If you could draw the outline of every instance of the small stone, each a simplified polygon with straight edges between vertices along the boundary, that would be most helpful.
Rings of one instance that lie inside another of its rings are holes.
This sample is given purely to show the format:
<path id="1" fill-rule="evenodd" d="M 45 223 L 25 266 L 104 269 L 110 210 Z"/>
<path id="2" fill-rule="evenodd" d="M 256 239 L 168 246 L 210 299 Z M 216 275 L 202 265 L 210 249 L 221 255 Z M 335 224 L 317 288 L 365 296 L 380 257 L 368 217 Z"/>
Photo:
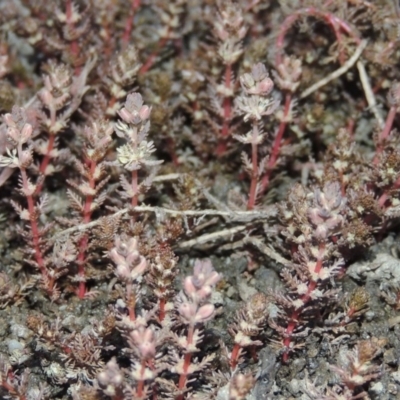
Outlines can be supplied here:
<path id="1" fill-rule="evenodd" d="M 11 339 L 7 341 L 7 344 L 9 353 L 13 353 L 14 351 L 21 350 L 24 348 L 24 344 L 14 339 Z"/>
<path id="2" fill-rule="evenodd" d="M 395 382 L 399 384 L 400 384 L 400 372 L 399 370 L 397 371 L 392 373 L 391 375 Z"/>
<path id="3" fill-rule="evenodd" d="M 30 331 L 26 326 L 18 324 L 15 324 L 11 325 L 10 329 L 13 335 L 19 338 L 27 339 L 27 338 L 31 336 L 31 332 Z"/>
<path id="4" fill-rule="evenodd" d="M 384 387 L 382 383 L 383 382 L 378 382 L 376 383 L 375 383 L 371 386 L 370 391 L 371 391 L 378 395 L 383 394 L 385 391 Z"/>
<path id="5" fill-rule="evenodd" d="M 365 317 L 367 321 L 371 321 L 374 320 L 375 316 L 375 313 L 372 311 L 370 310 L 365 313 Z"/>
<path id="6" fill-rule="evenodd" d="M 388 393 L 394 395 L 398 393 L 397 387 L 396 385 L 391 383 L 391 384 L 388 385 Z"/>
<path id="7" fill-rule="evenodd" d="M 393 365 L 397 365 L 398 363 L 398 356 L 396 353 L 394 348 L 392 348 L 384 352 L 384 355 L 383 355 L 385 363 L 388 364 Z"/>

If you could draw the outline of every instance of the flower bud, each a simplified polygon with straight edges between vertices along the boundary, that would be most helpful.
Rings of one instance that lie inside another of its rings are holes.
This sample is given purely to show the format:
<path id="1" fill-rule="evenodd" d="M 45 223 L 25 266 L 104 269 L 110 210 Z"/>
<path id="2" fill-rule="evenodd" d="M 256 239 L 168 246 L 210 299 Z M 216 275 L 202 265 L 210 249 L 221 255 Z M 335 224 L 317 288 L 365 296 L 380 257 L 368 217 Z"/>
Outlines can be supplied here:
<path id="1" fill-rule="evenodd" d="M 148 119 L 150 115 L 151 111 L 151 107 L 145 105 L 140 108 L 139 115 L 140 117 L 143 121 Z"/>
<path id="2" fill-rule="evenodd" d="M 200 307 L 195 316 L 195 323 L 202 323 L 206 322 L 211 319 L 214 313 L 215 309 L 214 305 L 210 304 L 207 304 Z"/>
<path id="3" fill-rule="evenodd" d="M 135 330 L 130 333 L 130 338 L 132 339 L 133 343 L 137 348 L 139 350 L 140 354 L 143 359 L 151 359 L 155 357 L 156 352 L 156 348 L 154 332 L 151 328 L 146 328 L 142 327 L 136 330 Z"/>
<path id="4" fill-rule="evenodd" d="M 185 302 L 181 304 L 180 304 L 178 308 L 178 311 L 182 318 L 183 318 L 189 323 L 191 323 L 196 315 L 196 308 L 195 304 L 187 303 L 189 302 Z"/>
<path id="5" fill-rule="evenodd" d="M 32 125 L 27 123 L 25 123 L 21 131 L 21 135 L 20 142 L 22 144 L 27 142 L 30 138 L 32 134 L 33 130 Z"/>
<path id="6" fill-rule="evenodd" d="M 123 280 L 128 280 L 130 277 L 130 271 L 128 267 L 125 263 L 122 263 L 118 265 L 115 272 L 118 277 Z"/>
<path id="7" fill-rule="evenodd" d="M 141 256 L 139 264 L 134 267 L 131 272 L 131 279 L 134 280 L 135 280 L 141 276 L 142 276 L 145 271 L 147 267 L 147 262 L 145 258 Z"/>
<path id="8" fill-rule="evenodd" d="M 131 114 L 126 108 L 122 108 L 118 113 L 122 120 L 123 120 L 128 123 L 130 122 L 131 118 Z"/>

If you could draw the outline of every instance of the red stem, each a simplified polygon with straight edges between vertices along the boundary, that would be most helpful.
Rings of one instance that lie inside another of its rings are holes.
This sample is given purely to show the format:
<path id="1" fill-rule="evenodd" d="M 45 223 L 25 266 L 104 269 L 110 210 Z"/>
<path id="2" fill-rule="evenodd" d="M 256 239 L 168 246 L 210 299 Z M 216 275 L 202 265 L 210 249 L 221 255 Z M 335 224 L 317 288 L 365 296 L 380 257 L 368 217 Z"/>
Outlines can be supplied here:
<path id="1" fill-rule="evenodd" d="M 51 291 L 54 282 L 50 277 L 45 265 L 44 259 L 40 245 L 40 232 L 39 227 L 37 221 L 37 212 L 33 195 L 26 195 L 27 202 L 32 238 L 32 243 L 34 251 L 34 256 L 39 269 L 44 279 L 50 282 L 48 289 Z M 20 170 L 22 181 L 22 185 L 24 189 L 29 188 L 29 182 L 27 174 L 25 168 Z"/>
<path id="2" fill-rule="evenodd" d="M 133 25 L 133 21 L 135 16 L 136 11 L 140 6 L 141 0 L 132 0 L 131 5 L 130 14 L 126 21 L 124 32 L 124 33 L 122 37 L 122 48 L 124 49 L 128 46 L 131 33 Z"/>
<path id="3" fill-rule="evenodd" d="M 132 304 L 132 295 L 135 295 L 131 292 L 133 292 L 133 287 L 132 283 L 127 283 L 126 288 L 126 292 L 127 292 L 126 296 L 128 311 L 130 320 L 133 321 L 137 320 L 136 319 L 135 306 L 136 301 L 133 301 L 133 307 Z"/>
<path id="4" fill-rule="evenodd" d="M 289 356 L 289 348 L 292 341 L 292 335 L 297 326 L 299 322 L 299 318 L 304 308 L 311 298 L 312 292 L 316 289 L 317 285 L 317 281 L 311 280 L 308 285 L 307 292 L 300 297 L 303 305 L 299 308 L 294 311 L 293 312 L 289 319 L 289 322 L 285 330 L 283 343 L 285 350 L 282 356 L 283 363 L 287 363 Z M 319 246 L 319 253 L 317 261 L 314 269 L 313 274 L 318 274 L 321 270 L 323 263 L 322 261 L 324 256 L 325 247 L 325 243 L 321 243 Z"/>
<path id="5" fill-rule="evenodd" d="M 166 313 L 165 307 L 166 305 L 166 300 L 163 298 L 161 298 L 159 304 L 159 321 L 161 322 L 165 319 Z"/>
<path id="6" fill-rule="evenodd" d="M 257 123 L 255 120 L 253 123 L 253 130 L 252 153 L 252 164 L 251 183 L 248 202 L 247 207 L 248 210 L 253 210 L 256 202 L 257 196 L 257 190 L 259 174 L 258 161 L 258 144 L 257 146 L 258 128 Z"/>
<path id="7" fill-rule="evenodd" d="M 339 28 L 352 37 L 358 45 L 360 42 L 360 38 L 355 34 L 350 26 L 347 22 L 343 20 L 331 13 L 323 11 L 312 6 L 310 7 L 306 7 L 290 14 L 283 22 L 280 29 L 276 42 L 277 51 L 276 60 L 276 65 L 280 65 L 282 61 L 282 52 L 284 45 L 284 40 L 287 32 L 297 19 L 304 15 L 307 15 L 321 18 L 327 22 L 331 26 L 334 31 L 337 40 L 339 45 L 341 44 L 341 37 L 340 33 Z"/>
<path id="8" fill-rule="evenodd" d="M 137 386 L 137 397 L 141 398 L 143 396 L 144 392 L 143 393 L 144 385 L 144 381 L 145 383 L 144 376 L 146 365 L 146 364 L 145 360 L 141 360 L 140 377 L 140 379 Z"/>
<path id="9" fill-rule="evenodd" d="M 380 197 L 378 201 L 380 207 L 383 209 L 386 202 L 389 196 L 388 191 L 387 189 Z M 390 190 L 395 190 L 400 188 L 400 177 L 398 177 L 396 181 L 394 183 L 390 188 Z"/>
<path id="10" fill-rule="evenodd" d="M 393 106 L 390 109 L 386 119 L 384 127 L 379 137 L 376 151 L 373 162 L 375 166 L 377 164 L 379 160 L 379 156 L 382 152 L 383 148 L 382 144 L 388 137 L 392 128 L 394 120 L 395 117 L 397 112 L 397 108 Z"/>
<path id="11" fill-rule="evenodd" d="M 66 22 L 68 26 L 71 31 L 74 29 L 74 25 L 72 21 L 71 22 L 73 9 L 72 4 L 73 6 L 73 4 L 71 0 L 67 0 L 66 3 Z M 79 47 L 77 39 L 70 42 L 70 52 L 74 61 L 78 59 L 79 53 Z M 80 71 L 80 67 L 76 67 L 74 71 L 75 76 L 79 75 Z"/>
<path id="12" fill-rule="evenodd" d="M 226 142 L 229 135 L 229 127 L 232 111 L 232 104 L 230 96 L 225 96 L 223 100 L 223 122 L 221 132 L 221 137 L 220 137 L 216 152 L 217 152 L 217 156 L 222 156 L 226 152 L 227 144 Z M 224 83 L 228 92 L 231 88 L 232 78 L 232 64 L 226 65 Z"/>
<path id="13" fill-rule="evenodd" d="M 230 366 L 232 371 L 235 370 L 235 369 L 238 364 L 240 353 L 240 351 L 242 347 L 237 343 L 236 342 L 232 350 L 230 360 Z"/>
<path id="14" fill-rule="evenodd" d="M 139 71 L 139 75 L 146 73 L 153 65 L 157 56 L 161 50 L 165 45 L 168 39 L 167 35 L 160 40 L 158 45 L 156 49 L 153 53 L 151 53 L 147 60 L 142 66 Z"/>
<path id="15" fill-rule="evenodd" d="M 131 183 L 132 191 L 134 194 L 131 201 L 131 205 L 135 208 L 138 204 L 138 172 L 137 170 L 133 170 L 132 172 L 131 179 Z"/>
<path id="16" fill-rule="evenodd" d="M 283 115 L 278 131 L 277 135 L 275 137 L 270 157 L 266 168 L 266 172 L 263 177 L 261 181 L 261 193 L 265 192 L 270 182 L 270 177 L 272 172 L 275 167 L 280 151 L 281 144 L 286 127 L 291 107 L 292 97 L 292 93 L 286 93 L 285 100 Z"/>
<path id="17" fill-rule="evenodd" d="M 178 390 L 182 390 L 185 386 L 187 381 L 188 371 L 191 363 L 192 353 L 187 352 L 184 356 L 183 372 L 180 376 L 178 386 Z M 194 325 L 190 325 L 187 337 L 187 341 L 188 347 L 192 344 L 193 340 L 194 332 Z M 182 400 L 184 399 L 183 394 L 182 394 L 178 396 L 176 400 Z"/>
<path id="18" fill-rule="evenodd" d="M 86 258 L 86 251 L 88 246 L 89 238 L 88 234 L 85 234 L 80 241 L 79 246 L 79 253 L 77 258 L 78 270 L 78 275 L 81 280 L 79 280 L 78 296 L 81 300 L 85 297 L 86 291 L 85 271 L 84 266 Z M 92 195 L 88 195 L 85 200 L 82 223 L 85 224 L 89 223 L 91 220 L 92 211 L 91 209 L 94 198 Z M 91 189 L 95 189 L 95 182 L 94 175 L 97 165 L 96 161 L 88 160 L 90 166 L 89 175 L 89 186 Z"/>
<path id="19" fill-rule="evenodd" d="M 15 389 L 14 386 L 13 386 L 4 379 L 1 382 L 1 386 L 8 391 L 11 395 L 16 396 L 18 396 L 18 399 L 21 400 L 26 400 L 26 396 L 22 394 L 19 394 L 18 390 Z"/>

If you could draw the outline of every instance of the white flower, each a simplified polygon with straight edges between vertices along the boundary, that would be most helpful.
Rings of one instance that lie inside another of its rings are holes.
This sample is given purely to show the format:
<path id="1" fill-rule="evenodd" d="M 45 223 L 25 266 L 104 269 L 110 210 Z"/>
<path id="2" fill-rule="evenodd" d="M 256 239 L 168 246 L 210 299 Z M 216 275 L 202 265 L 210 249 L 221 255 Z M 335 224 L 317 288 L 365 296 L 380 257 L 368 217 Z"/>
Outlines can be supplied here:
<path id="1" fill-rule="evenodd" d="M 132 171 L 140 169 L 144 165 L 154 166 L 162 163 L 162 161 L 149 159 L 151 155 L 155 150 L 154 145 L 152 141 L 143 141 L 135 148 L 129 144 L 126 144 L 117 148 L 117 159 L 127 170 Z"/>
<path id="2" fill-rule="evenodd" d="M 3 156 L 5 155 L 0 156 L 0 167 L 18 168 L 19 166 L 19 160 L 17 154 L 17 150 L 15 149 L 9 150 L 11 149 L 7 149 L 6 151 L 8 156 Z"/>
<path id="3" fill-rule="evenodd" d="M 246 96 L 242 95 L 236 99 L 236 106 L 244 115 L 244 121 L 248 121 L 249 119 L 256 120 L 261 120 L 262 116 L 272 114 L 277 108 L 278 104 L 275 100 L 256 95 Z"/>

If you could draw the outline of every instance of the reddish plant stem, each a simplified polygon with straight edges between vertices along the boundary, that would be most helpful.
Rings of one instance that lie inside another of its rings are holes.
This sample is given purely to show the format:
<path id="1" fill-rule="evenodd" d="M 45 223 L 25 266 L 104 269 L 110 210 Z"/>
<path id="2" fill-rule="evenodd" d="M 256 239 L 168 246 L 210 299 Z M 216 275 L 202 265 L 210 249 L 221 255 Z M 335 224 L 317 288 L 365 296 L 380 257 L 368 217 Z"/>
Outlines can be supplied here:
<path id="1" fill-rule="evenodd" d="M 288 92 L 285 97 L 285 101 L 282 120 L 281 120 L 277 135 L 275 137 L 270 157 L 267 164 L 266 171 L 261 181 L 261 188 L 260 192 L 264 193 L 267 189 L 269 185 L 272 172 L 275 167 L 279 155 L 283 137 L 287 124 L 288 118 L 290 113 L 292 100 L 292 94 Z"/>
<path id="2" fill-rule="evenodd" d="M 125 49 L 128 45 L 133 26 L 133 21 L 137 10 L 140 6 L 141 4 L 141 0 L 132 0 L 130 12 L 125 24 L 125 27 L 124 32 L 122 38 L 122 49 Z"/>
<path id="3" fill-rule="evenodd" d="M 111 96 L 111 97 L 108 103 L 108 107 L 106 107 L 110 110 L 112 110 L 117 101 L 116 97 L 112 95 Z"/>
<path id="4" fill-rule="evenodd" d="M 388 195 L 386 191 L 380 196 L 380 197 L 378 201 L 379 206 L 383 209 L 384 209 L 384 206 L 388 198 Z"/>
<path id="5" fill-rule="evenodd" d="M 134 296 L 133 289 L 133 284 L 131 283 L 127 283 L 126 286 L 126 294 L 127 306 L 129 315 L 129 319 L 132 321 L 136 321 L 136 316 L 135 309 L 136 299 L 132 296 Z"/>
<path id="6" fill-rule="evenodd" d="M 51 291 L 53 287 L 54 283 L 54 279 L 50 279 L 48 271 L 46 267 L 40 244 L 40 230 L 38 224 L 37 217 L 37 210 L 35 205 L 34 194 L 27 194 L 26 196 L 29 215 L 30 226 L 32 238 L 32 245 L 33 247 L 35 260 L 42 275 L 44 280 L 49 282 L 48 290 Z M 21 177 L 22 181 L 22 186 L 24 190 L 29 191 L 29 187 L 30 185 L 27 173 L 25 168 L 20 168 Z M 18 152 L 20 158 L 23 152 L 22 145 L 18 145 Z"/>
<path id="7" fill-rule="evenodd" d="M 223 111 L 223 119 L 220 139 L 216 150 L 217 156 L 222 156 L 226 152 L 227 144 L 227 139 L 229 135 L 230 127 L 230 122 L 232 111 L 232 102 L 230 96 L 225 96 L 223 100 L 223 105 L 222 103 Z M 232 65 L 227 63 L 225 71 L 224 84 L 228 93 L 231 89 L 232 79 Z"/>
<path id="8" fill-rule="evenodd" d="M 109 59 L 113 52 L 111 41 L 111 31 L 110 27 L 107 23 L 107 21 L 103 22 L 102 20 L 102 29 L 104 33 L 104 48 L 103 46 L 104 56 Z"/>
<path id="9" fill-rule="evenodd" d="M 15 395 L 16 396 L 18 397 L 18 400 L 25 400 L 27 399 L 25 395 L 21 395 L 10 383 L 8 383 L 6 379 L 2 379 L 1 384 L 2 387 L 9 392 L 9 394 L 13 396 L 13 399 Z"/>
<path id="10" fill-rule="evenodd" d="M 346 316 L 339 324 L 339 326 L 346 326 L 353 318 L 353 317 L 357 311 L 357 309 L 353 307 L 347 311 Z"/>
<path id="11" fill-rule="evenodd" d="M 41 272 L 43 276 L 48 277 L 48 272 L 45 267 L 44 260 L 40 247 L 40 237 L 39 228 L 37 223 L 37 219 L 35 216 L 37 213 L 34 200 L 33 195 L 29 195 L 25 198 L 27 199 L 28 210 L 30 218 L 30 222 L 35 259 Z M 25 169 L 21 169 L 21 173 L 23 188 L 28 188 L 29 184 L 27 174 Z"/>
<path id="12" fill-rule="evenodd" d="M 372 163 L 376 166 L 379 161 L 379 157 L 383 150 L 383 142 L 387 139 L 389 135 L 393 125 L 394 119 L 397 113 L 397 109 L 394 105 L 390 109 L 386 119 L 384 127 L 380 134 L 378 141 L 376 152 Z M 383 209 L 387 200 L 389 196 L 388 192 L 388 188 L 380 197 L 378 201 L 379 206 Z M 389 189 L 392 190 L 400 188 L 400 176 Z"/>
<path id="13" fill-rule="evenodd" d="M 32 245 L 33 247 L 35 260 L 42 275 L 44 281 L 47 282 L 46 289 L 50 296 L 53 291 L 55 281 L 54 277 L 50 277 L 49 273 L 46 267 L 41 247 L 40 246 L 40 232 L 37 220 L 37 211 L 35 205 L 35 201 L 32 195 L 26 196 L 28 208 L 28 210 L 30 217 L 30 225 L 32 237 Z M 20 170 L 24 189 L 29 186 L 27 174 L 25 168 Z"/>
<path id="14" fill-rule="evenodd" d="M 74 24 L 72 21 L 73 5 L 72 0 L 67 0 L 66 3 L 66 22 L 68 26 L 68 27 L 72 32 L 74 29 Z M 74 61 L 78 59 L 80 50 L 79 45 L 77 40 L 72 40 L 70 44 L 70 52 Z M 75 76 L 79 75 L 80 71 L 80 67 L 75 67 L 74 72 Z"/>
<path id="15" fill-rule="evenodd" d="M 380 154 L 382 153 L 383 149 L 383 143 L 388 137 L 392 128 L 395 116 L 396 116 L 397 111 L 397 107 L 393 106 L 390 109 L 386 119 L 384 127 L 379 136 L 376 152 L 373 161 L 374 165 L 378 164 Z"/>
<path id="16" fill-rule="evenodd" d="M 136 319 L 135 311 L 134 308 L 130 307 L 129 308 L 129 317 L 131 321 L 135 321 Z"/>
<path id="17" fill-rule="evenodd" d="M 355 121 L 352 117 L 348 122 L 346 128 L 350 137 L 353 139 L 354 137 Z"/>
<path id="18" fill-rule="evenodd" d="M 86 258 L 86 253 L 89 241 L 89 237 L 88 234 L 84 234 L 79 244 L 79 253 L 77 258 L 79 282 L 78 295 L 80 299 L 84 298 L 86 293 L 86 289 L 85 272 L 84 265 Z M 82 223 L 85 224 L 89 223 L 91 221 L 92 211 L 91 209 L 94 198 L 91 194 L 85 197 L 85 202 L 83 212 L 83 218 Z M 89 185 L 90 189 L 95 189 L 95 182 L 94 175 L 97 165 L 97 163 L 91 160 L 87 160 L 90 166 L 89 173 Z"/>
<path id="19" fill-rule="evenodd" d="M 297 19 L 305 15 L 312 16 L 323 19 L 325 21 L 331 26 L 335 34 L 339 46 L 343 45 L 339 28 L 340 29 L 353 38 L 358 45 L 360 43 L 360 39 L 353 31 L 348 23 L 331 13 L 316 8 L 312 6 L 310 7 L 306 7 L 296 11 L 289 15 L 282 23 L 276 42 L 277 53 L 276 58 L 276 65 L 280 65 L 282 62 L 282 52 L 284 45 L 284 40 L 287 32 Z"/>
<path id="20" fill-rule="evenodd" d="M 157 400 L 158 398 L 157 392 L 158 393 L 157 389 L 157 385 L 153 385 L 152 390 L 151 399 L 153 400 Z M 148 368 L 149 367 L 152 371 L 156 371 L 156 367 L 155 364 L 154 359 L 151 359 L 147 361 Z"/>
<path id="21" fill-rule="evenodd" d="M 145 383 L 144 375 L 146 366 L 146 362 L 145 360 L 141 360 L 140 375 L 140 379 L 137 386 L 137 397 L 140 398 L 144 395 L 144 381 Z"/>
<path id="22" fill-rule="evenodd" d="M 186 385 L 189 368 L 191 364 L 192 354 L 192 353 L 187 352 L 184 356 L 183 372 L 180 376 L 178 386 L 178 390 L 180 390 L 184 389 Z M 192 323 L 189 327 L 189 329 L 187 337 L 187 345 L 188 347 L 192 345 L 193 341 L 194 331 L 195 326 Z M 182 394 L 178 396 L 176 400 L 182 400 L 184 399 L 184 395 Z"/>
<path id="23" fill-rule="evenodd" d="M 257 199 L 257 193 L 259 173 L 258 160 L 258 145 L 257 141 L 259 133 L 258 130 L 257 121 L 253 121 L 253 131 L 252 152 L 252 164 L 251 179 L 251 183 L 248 202 L 247 207 L 248 210 L 253 210 Z"/>
<path id="24" fill-rule="evenodd" d="M 389 189 L 385 190 L 383 194 L 380 197 L 378 201 L 379 206 L 383 209 L 385 208 L 385 204 L 389 196 L 388 191 L 391 190 L 395 190 L 400 188 L 400 177 L 398 177 L 396 181 L 394 183 Z"/>
<path id="25" fill-rule="evenodd" d="M 165 319 L 166 313 L 165 307 L 166 305 L 166 300 L 165 298 L 161 298 L 159 304 L 159 321 L 161 322 Z"/>
<path id="26" fill-rule="evenodd" d="M 43 178 L 37 186 L 35 191 L 35 195 L 38 195 L 41 191 L 43 187 L 44 182 L 46 175 L 46 170 L 50 162 L 55 143 L 55 135 L 53 129 L 56 123 L 56 111 L 54 106 L 50 107 L 49 106 L 50 122 L 50 126 L 48 130 L 49 140 L 48 139 L 47 149 L 40 166 L 39 171 Z"/>
<path id="27" fill-rule="evenodd" d="M 138 205 L 138 172 L 137 170 L 133 170 L 131 176 L 131 184 L 133 195 L 131 202 L 131 204 L 134 208 L 135 207 Z"/>
<path id="28" fill-rule="evenodd" d="M 167 35 L 160 40 L 158 45 L 156 49 L 153 53 L 151 53 L 147 60 L 142 66 L 139 71 L 139 75 L 146 73 L 153 65 L 155 61 L 157 56 L 160 52 L 167 42 L 168 38 Z"/>
<path id="29" fill-rule="evenodd" d="M 285 364 L 288 362 L 290 349 L 289 348 L 292 341 L 292 335 L 299 323 L 299 318 L 304 308 L 311 299 L 312 292 L 316 289 L 317 285 L 317 281 L 311 280 L 308 285 L 307 292 L 300 297 L 303 305 L 299 308 L 293 311 L 289 319 L 289 322 L 285 330 L 283 343 L 285 350 L 282 356 L 282 360 Z M 323 260 L 325 249 L 325 243 L 321 243 L 319 246 L 318 258 L 312 273 L 317 274 L 320 272 L 323 265 Z"/>
<path id="30" fill-rule="evenodd" d="M 237 343 L 236 342 L 232 350 L 230 360 L 230 366 L 232 371 L 233 371 L 237 368 L 236 367 L 238 364 L 240 353 L 240 351 L 242 347 Z"/>

